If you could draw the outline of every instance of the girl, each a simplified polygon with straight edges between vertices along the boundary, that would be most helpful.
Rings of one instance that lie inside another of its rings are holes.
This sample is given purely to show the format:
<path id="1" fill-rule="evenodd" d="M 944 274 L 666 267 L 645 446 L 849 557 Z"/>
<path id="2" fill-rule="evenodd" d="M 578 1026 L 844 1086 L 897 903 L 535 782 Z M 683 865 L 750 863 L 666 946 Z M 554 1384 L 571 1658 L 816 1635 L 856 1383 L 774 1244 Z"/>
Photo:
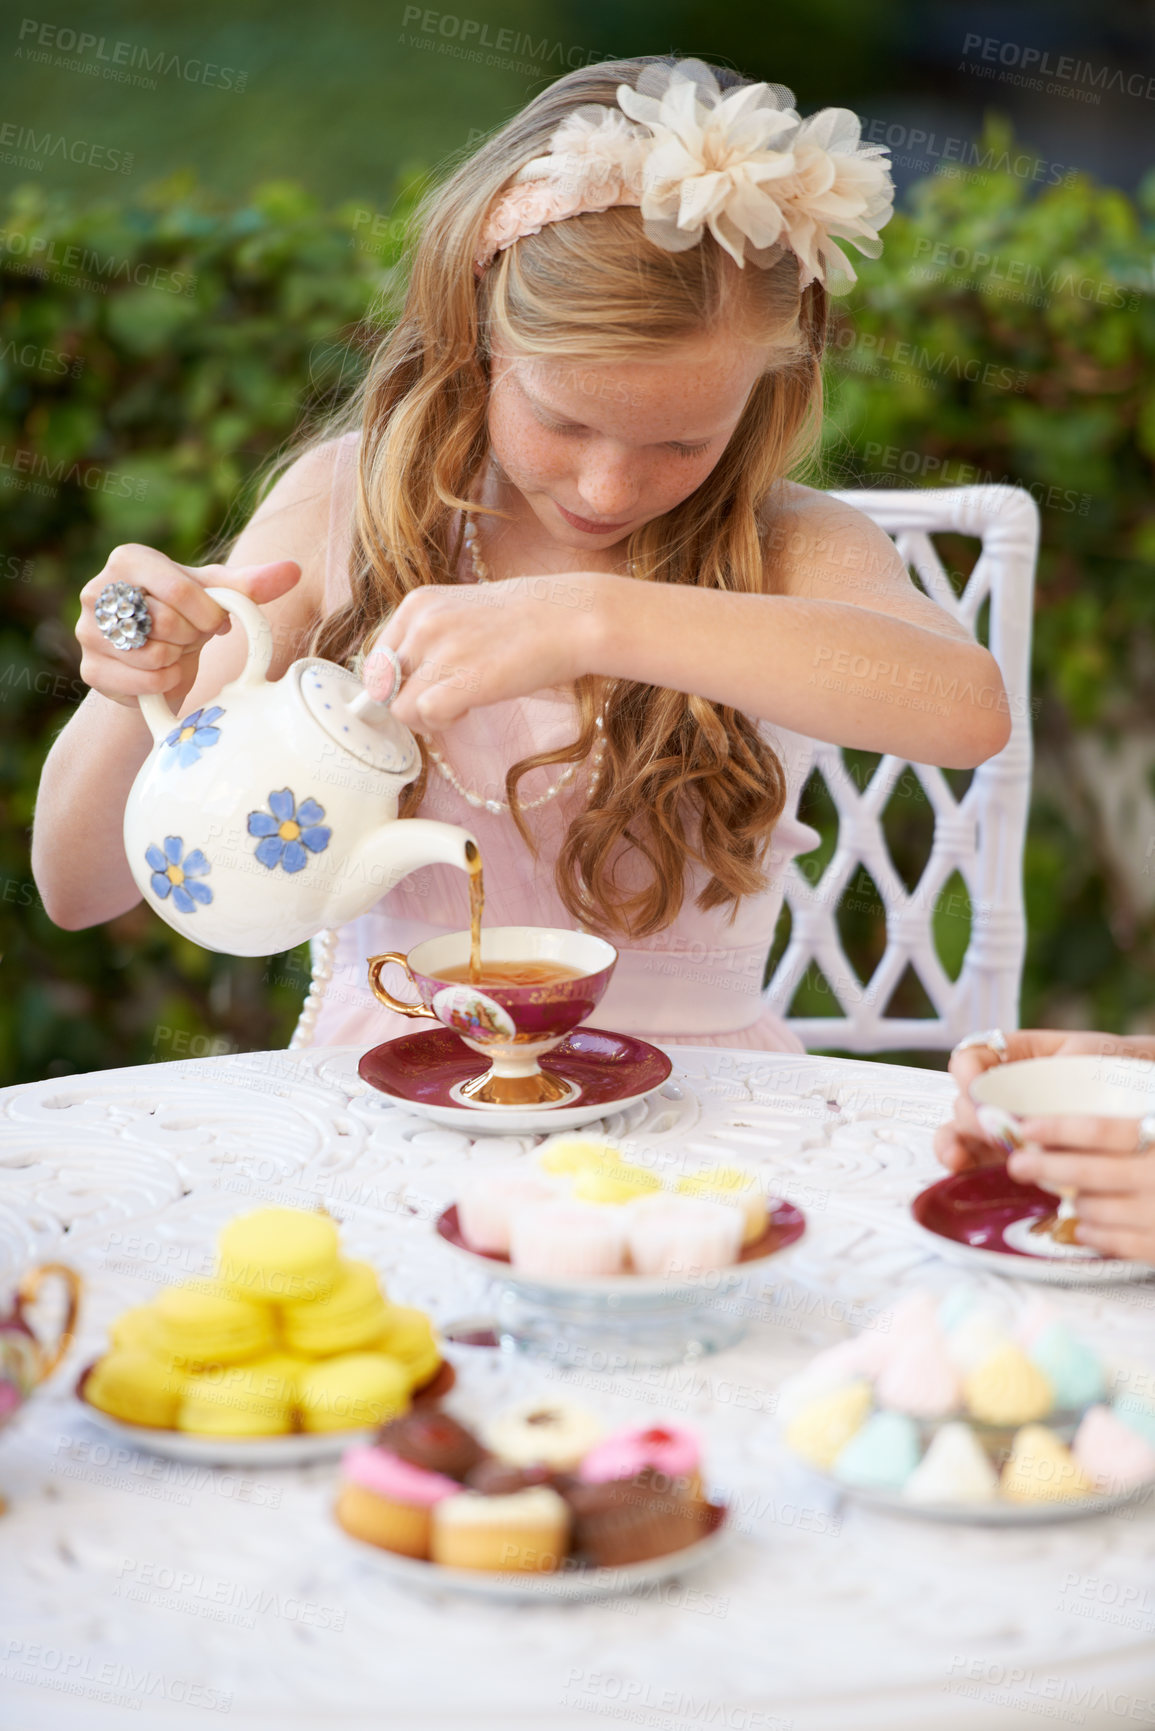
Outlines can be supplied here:
<path id="1" fill-rule="evenodd" d="M 190 570 L 143 546 L 119 547 L 81 594 L 82 676 L 94 690 L 49 753 L 37 807 L 32 866 L 49 915 L 72 930 L 114 917 L 139 901 L 119 839 L 125 795 L 150 743 L 136 694 L 161 690 L 182 715 L 209 703 L 243 665 L 243 636 L 203 591 L 223 582 L 264 604 L 277 635 L 273 678 L 304 652 L 365 668 L 374 695 L 394 694 L 393 713 L 421 738 L 423 770 L 400 808 L 470 827 L 484 856 L 488 923 L 585 927 L 616 941 L 621 956 L 598 1021 L 655 1040 L 801 1050 L 759 996 L 787 859 L 818 839 L 794 818 L 809 737 L 965 768 L 1001 749 L 1009 735 L 1000 676 L 991 656 L 915 587 L 888 537 L 859 512 L 785 478 L 818 440 L 827 288 L 854 281 L 835 234 L 876 257 L 893 196 L 882 150 L 859 145 L 859 122 L 839 109 L 799 121 L 790 92 L 692 61 L 644 57 L 578 70 L 540 94 L 428 198 L 401 321 L 383 340 L 346 419 L 283 472 L 223 563 Z M 403 881 L 360 920 L 327 936 L 301 1039 L 364 1047 L 412 1029 L 369 994 L 365 958 L 467 924 L 466 878 L 450 867 L 429 867 Z M 111 581 L 133 585 L 153 624 L 144 647 L 116 648 L 94 613 Z M 937 681 L 964 695 L 934 704 L 910 696 Z"/>

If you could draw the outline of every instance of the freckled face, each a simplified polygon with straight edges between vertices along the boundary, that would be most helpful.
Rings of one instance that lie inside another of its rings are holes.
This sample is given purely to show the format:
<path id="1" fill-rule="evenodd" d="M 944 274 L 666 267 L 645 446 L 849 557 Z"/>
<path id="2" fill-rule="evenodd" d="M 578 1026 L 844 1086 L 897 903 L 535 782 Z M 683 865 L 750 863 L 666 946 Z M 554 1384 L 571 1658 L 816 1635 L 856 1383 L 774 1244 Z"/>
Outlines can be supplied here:
<path id="1" fill-rule="evenodd" d="M 647 522 L 673 509 L 696 490 L 719 462 L 765 362 L 765 354 L 724 335 L 684 344 L 663 360 L 590 365 L 558 359 L 526 359 L 495 352 L 488 415 L 489 437 L 498 463 L 539 524 L 555 542 L 574 549 L 608 549 Z"/>

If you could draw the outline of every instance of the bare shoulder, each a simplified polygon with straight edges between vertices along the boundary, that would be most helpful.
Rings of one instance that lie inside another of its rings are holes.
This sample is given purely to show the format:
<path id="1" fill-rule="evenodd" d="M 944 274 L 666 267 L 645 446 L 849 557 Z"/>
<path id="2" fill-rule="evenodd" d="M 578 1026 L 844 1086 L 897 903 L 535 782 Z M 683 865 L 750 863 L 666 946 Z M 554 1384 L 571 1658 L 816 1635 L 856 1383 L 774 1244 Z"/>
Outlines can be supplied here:
<path id="1" fill-rule="evenodd" d="M 948 636 L 970 640 L 969 630 L 917 586 L 889 534 L 860 509 L 817 490 L 783 480 L 776 489 L 764 516 L 764 577 L 769 593 L 826 602 L 840 602 L 890 614 Z"/>
<path id="2" fill-rule="evenodd" d="M 292 558 L 302 567 L 300 583 L 265 609 L 274 614 L 280 661 L 282 643 L 288 653 L 298 652 L 324 613 L 329 534 L 334 505 L 351 510 L 356 464 L 356 442 L 354 436 L 324 440 L 295 459 L 277 478 L 234 543 L 225 564 L 235 567 Z"/>
<path id="3" fill-rule="evenodd" d="M 864 512 L 823 492 L 788 481 L 780 482 L 766 513 L 764 543 L 767 570 L 774 592 L 834 599 L 853 599 L 832 592 L 852 580 L 855 588 L 867 588 L 871 577 L 889 582 L 898 574 L 909 584 L 910 578 L 890 536 Z"/>

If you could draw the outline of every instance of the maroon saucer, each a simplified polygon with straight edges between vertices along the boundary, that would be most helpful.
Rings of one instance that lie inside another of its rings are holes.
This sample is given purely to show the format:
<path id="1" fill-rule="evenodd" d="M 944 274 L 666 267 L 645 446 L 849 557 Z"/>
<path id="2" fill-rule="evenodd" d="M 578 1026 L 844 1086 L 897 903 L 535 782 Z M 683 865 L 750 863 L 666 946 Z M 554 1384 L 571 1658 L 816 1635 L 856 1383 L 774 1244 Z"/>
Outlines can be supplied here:
<path id="1" fill-rule="evenodd" d="M 769 1222 L 763 1234 L 743 1247 L 736 1263 L 730 1266 L 756 1261 L 782 1250 L 799 1239 L 805 1231 L 805 1217 L 801 1210 L 786 1201 L 771 1199 L 769 1203 Z M 446 1242 L 461 1250 L 509 1266 L 511 1260 L 507 1254 L 480 1251 L 466 1240 L 460 1229 L 456 1205 L 451 1205 L 436 1221 L 435 1230 Z"/>
<path id="2" fill-rule="evenodd" d="M 1058 1197 L 1036 1186 L 1017 1183 L 1010 1175 L 1004 1162 L 944 1178 L 917 1195 L 910 1207 L 919 1224 L 939 1236 L 972 1248 L 1015 1256 L 1034 1262 L 1040 1259 L 1005 1242 L 1003 1234 L 1007 1227 L 1023 1219 L 1041 1219 L 1057 1210 Z M 1060 1262 L 1066 1258 L 1043 1258 Z"/>
<path id="3" fill-rule="evenodd" d="M 440 1027 L 392 1039 L 367 1052 L 359 1061 L 358 1073 L 365 1082 L 400 1102 L 423 1104 L 483 1117 L 483 1109 L 463 1107 L 450 1094 L 451 1088 L 488 1070 L 488 1060 L 470 1049 L 456 1033 Z M 541 1068 L 580 1088 L 580 1094 L 569 1106 L 611 1105 L 647 1093 L 667 1079 L 674 1065 L 668 1055 L 639 1038 L 582 1025 L 539 1059 Z M 506 1108 L 507 1112 L 552 1113 L 550 1107 Z"/>

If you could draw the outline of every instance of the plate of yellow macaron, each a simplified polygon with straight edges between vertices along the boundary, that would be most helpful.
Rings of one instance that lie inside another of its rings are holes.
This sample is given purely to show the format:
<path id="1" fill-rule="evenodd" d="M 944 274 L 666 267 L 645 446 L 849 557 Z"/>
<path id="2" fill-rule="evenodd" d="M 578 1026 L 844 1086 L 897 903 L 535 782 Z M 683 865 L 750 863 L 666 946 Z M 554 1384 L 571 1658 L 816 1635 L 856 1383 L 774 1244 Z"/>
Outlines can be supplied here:
<path id="1" fill-rule="evenodd" d="M 390 1303 L 371 1264 L 342 1257 L 337 1225 L 326 1213 L 274 1207 L 234 1217 L 220 1232 L 214 1274 L 167 1288 L 150 1302 L 124 1311 L 111 1326 L 109 1349 L 80 1375 L 76 1393 L 96 1422 L 134 1443 L 166 1456 L 205 1463 L 292 1464 L 330 1457 L 452 1386 L 453 1370 L 445 1363 L 430 1320 L 422 1311 Z"/>

